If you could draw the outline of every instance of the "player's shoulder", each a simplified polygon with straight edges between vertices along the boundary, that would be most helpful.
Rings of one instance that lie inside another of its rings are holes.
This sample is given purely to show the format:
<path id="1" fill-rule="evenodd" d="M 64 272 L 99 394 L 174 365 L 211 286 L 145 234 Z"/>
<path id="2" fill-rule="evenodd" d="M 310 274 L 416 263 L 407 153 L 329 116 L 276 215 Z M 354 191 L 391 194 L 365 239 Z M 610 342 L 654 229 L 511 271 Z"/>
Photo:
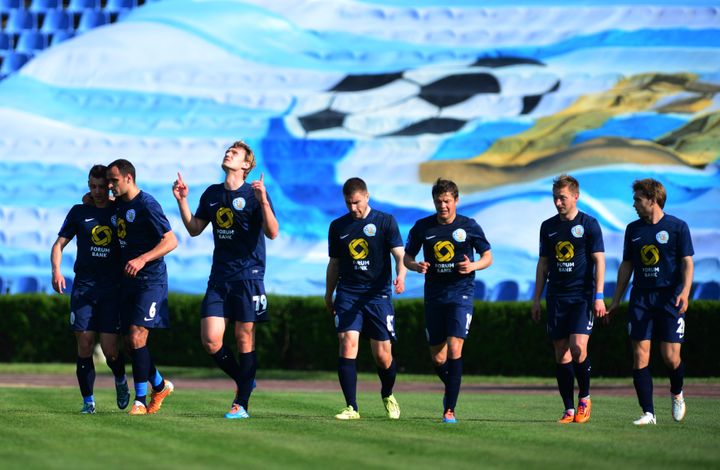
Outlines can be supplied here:
<path id="1" fill-rule="evenodd" d="M 588 225 L 592 224 L 597 223 L 597 219 L 593 216 L 585 212 L 579 210 L 578 214 L 580 218 L 580 222 L 584 225 Z"/>
<path id="2" fill-rule="evenodd" d="M 663 223 L 664 221 L 667 225 L 681 227 L 687 226 L 687 223 L 683 220 L 679 218 L 672 215 L 666 213 L 663 218 Z"/>
<path id="3" fill-rule="evenodd" d="M 203 192 L 203 196 L 209 196 L 217 194 L 221 194 L 224 190 L 224 186 L 221 182 L 217 184 L 212 184 L 207 187 Z"/>
<path id="4" fill-rule="evenodd" d="M 437 225 L 437 218 L 435 214 L 429 216 L 418 219 L 413 226 L 413 230 L 424 230 Z"/>

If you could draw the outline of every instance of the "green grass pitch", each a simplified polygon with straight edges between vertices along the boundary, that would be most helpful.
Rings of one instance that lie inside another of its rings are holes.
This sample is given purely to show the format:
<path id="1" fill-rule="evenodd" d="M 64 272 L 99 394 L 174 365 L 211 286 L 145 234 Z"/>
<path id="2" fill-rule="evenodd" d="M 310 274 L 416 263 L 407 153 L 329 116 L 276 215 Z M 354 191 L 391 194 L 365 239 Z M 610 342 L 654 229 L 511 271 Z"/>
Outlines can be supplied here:
<path id="1" fill-rule="evenodd" d="M 96 389 L 97 415 L 79 415 L 81 403 L 78 392 L 71 388 L 0 388 L 0 468 L 144 469 L 229 468 L 392 468 L 431 469 L 452 468 L 642 468 L 720 468 L 720 400 L 688 397 L 688 416 L 683 424 L 671 421 L 669 397 L 656 397 L 658 426 L 637 428 L 630 423 L 640 414 L 635 398 L 594 396 L 592 420 L 585 425 L 560 425 L 555 422 L 562 410 L 556 394 L 461 394 L 457 410 L 458 423 L 450 426 L 441 422 L 441 395 L 434 393 L 397 393 L 403 414 L 398 422 L 387 420 L 378 393 L 359 394 L 361 421 L 339 422 L 332 417 L 344 405 L 341 392 L 282 392 L 257 390 L 252 397 L 249 420 L 226 420 L 221 417 L 230 405 L 232 391 L 176 390 L 157 415 L 132 417 L 114 407 L 114 390 Z"/>

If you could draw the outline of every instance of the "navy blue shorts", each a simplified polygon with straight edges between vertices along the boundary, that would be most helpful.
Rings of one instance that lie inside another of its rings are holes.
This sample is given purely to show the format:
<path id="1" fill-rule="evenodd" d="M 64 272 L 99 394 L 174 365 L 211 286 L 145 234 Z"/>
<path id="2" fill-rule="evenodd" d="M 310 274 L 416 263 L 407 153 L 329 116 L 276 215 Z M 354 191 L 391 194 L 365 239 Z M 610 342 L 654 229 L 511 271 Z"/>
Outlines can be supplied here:
<path id="1" fill-rule="evenodd" d="M 209 283 L 201 306 L 201 317 L 223 317 L 232 321 L 247 322 L 264 322 L 269 320 L 267 298 L 262 280 L 252 279 L 254 280 L 243 280 L 224 283 Z"/>
<path id="2" fill-rule="evenodd" d="M 435 346 L 446 342 L 448 337 L 466 338 L 468 334 L 473 314 L 473 301 L 472 297 L 463 295 L 460 302 L 446 303 L 425 302 L 426 337 L 429 345 Z"/>
<path id="3" fill-rule="evenodd" d="M 118 299 L 118 289 L 114 287 L 106 287 L 84 286 L 76 284 L 72 288 L 70 303 L 70 327 L 72 331 L 90 331 L 113 334 L 120 334 L 120 313 Z"/>
<path id="4" fill-rule="evenodd" d="M 568 338 L 573 334 L 581 334 L 590 335 L 593 329 L 594 317 L 592 310 L 592 295 L 587 296 L 569 297 L 558 297 L 549 295 L 546 299 L 547 303 L 547 311 L 548 315 L 547 330 L 549 337 L 554 341 Z"/>
<path id="5" fill-rule="evenodd" d="M 648 340 L 655 340 L 670 343 L 683 343 L 685 331 L 685 317 L 679 313 L 679 308 L 674 306 L 676 294 L 674 289 L 641 290 L 633 288 L 631 292 L 628 314 L 628 328 L 630 338 L 635 341 Z"/>
<path id="6" fill-rule="evenodd" d="M 144 284 L 127 282 L 122 284 L 120 305 L 122 334 L 128 334 L 131 325 L 144 327 L 148 329 L 161 328 L 168 328 L 170 324 L 168 304 L 168 289 L 167 284 Z"/>
<path id="7" fill-rule="evenodd" d="M 394 325 L 394 309 L 390 297 L 370 299 L 366 299 L 359 296 L 338 293 L 334 302 L 336 331 L 340 333 L 348 331 L 358 331 L 365 337 L 379 341 L 396 340 L 396 335 Z"/>

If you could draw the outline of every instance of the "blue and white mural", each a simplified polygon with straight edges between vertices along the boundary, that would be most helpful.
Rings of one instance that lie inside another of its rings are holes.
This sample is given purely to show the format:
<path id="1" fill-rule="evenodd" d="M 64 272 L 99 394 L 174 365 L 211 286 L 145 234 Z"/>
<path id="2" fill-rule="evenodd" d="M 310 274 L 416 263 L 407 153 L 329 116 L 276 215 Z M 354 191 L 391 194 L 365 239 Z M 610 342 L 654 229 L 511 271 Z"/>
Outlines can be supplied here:
<path id="1" fill-rule="evenodd" d="M 584 1 L 570 6 L 560 2 L 528 0 L 513 3 L 460 0 L 383 1 L 279 0 L 169 0 L 146 3 L 119 20 L 49 48 L 0 83 L 0 279 L 14 291 L 29 276 L 47 289 L 50 281 L 49 252 L 65 214 L 85 191 L 88 167 L 123 156 L 137 165 L 139 186 L 161 201 L 181 242 L 167 259 L 171 290 L 204 293 L 213 248 L 210 232 L 191 240 L 183 228 L 170 187 L 179 170 L 189 186 L 192 208 L 207 185 L 223 180 L 220 164 L 225 147 L 240 138 L 255 148 L 259 163 L 250 180 L 263 173 L 281 225 L 281 236 L 270 243 L 266 287 L 273 293 L 311 295 L 324 292 L 328 224 L 345 210 L 340 188 L 346 178 L 360 175 L 370 186 L 371 206 L 395 214 L 404 237 L 415 220 L 434 211 L 429 189 L 437 177 L 453 178 L 461 187 L 460 211 L 479 220 L 493 246 L 495 265 L 477 276 L 488 298 L 526 298 L 534 280 L 539 223 L 555 213 L 550 194 L 551 179 L 562 172 L 571 172 L 581 183 L 580 208 L 598 218 L 605 234 L 610 282 L 620 261 L 624 226 L 636 218 L 629 189 L 634 178 L 655 177 L 668 187 L 667 211 L 688 221 L 696 249 L 696 282 L 720 281 L 720 7 L 708 1 Z M 421 296 L 421 276 L 408 274 L 408 296 Z M 73 247 L 66 248 L 65 276 L 71 276 Z M 499 291 L 510 283 L 508 295 Z"/>

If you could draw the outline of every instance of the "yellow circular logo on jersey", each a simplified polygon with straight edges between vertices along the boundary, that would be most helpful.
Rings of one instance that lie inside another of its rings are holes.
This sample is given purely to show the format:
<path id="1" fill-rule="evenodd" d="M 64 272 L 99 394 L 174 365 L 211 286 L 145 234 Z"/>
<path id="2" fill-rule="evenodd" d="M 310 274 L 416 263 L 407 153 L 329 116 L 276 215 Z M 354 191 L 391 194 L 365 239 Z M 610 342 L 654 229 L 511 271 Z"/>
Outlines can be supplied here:
<path id="1" fill-rule="evenodd" d="M 230 228 L 233 224 L 233 214 L 230 208 L 221 207 L 216 214 L 216 221 L 218 226 L 224 229 Z"/>
<path id="2" fill-rule="evenodd" d="M 644 245 L 640 251 L 641 261 L 644 265 L 649 266 L 655 265 L 659 262 L 660 258 L 659 252 L 658 248 L 654 245 Z"/>
<path id="3" fill-rule="evenodd" d="M 117 233 L 119 238 L 123 239 L 125 238 L 127 233 L 125 220 L 121 218 L 117 218 Z"/>
<path id="4" fill-rule="evenodd" d="M 574 256 L 574 247 L 571 242 L 567 241 L 561 241 L 556 244 L 555 248 L 555 252 L 557 261 L 564 262 L 572 260 Z"/>
<path id="5" fill-rule="evenodd" d="M 453 259 L 455 254 L 454 249 L 454 245 L 449 241 L 438 241 L 434 246 L 434 253 L 435 257 L 438 262 L 448 262 Z"/>
<path id="6" fill-rule="evenodd" d="M 351 257 L 355 260 L 361 260 L 366 258 L 369 253 L 369 249 L 368 244 L 366 240 L 361 238 L 362 239 L 353 239 L 348 246 Z"/>
<path id="7" fill-rule="evenodd" d="M 92 228 L 91 237 L 93 243 L 97 246 L 105 246 L 109 245 L 112 239 L 112 232 L 110 228 L 111 227 L 99 225 Z"/>

